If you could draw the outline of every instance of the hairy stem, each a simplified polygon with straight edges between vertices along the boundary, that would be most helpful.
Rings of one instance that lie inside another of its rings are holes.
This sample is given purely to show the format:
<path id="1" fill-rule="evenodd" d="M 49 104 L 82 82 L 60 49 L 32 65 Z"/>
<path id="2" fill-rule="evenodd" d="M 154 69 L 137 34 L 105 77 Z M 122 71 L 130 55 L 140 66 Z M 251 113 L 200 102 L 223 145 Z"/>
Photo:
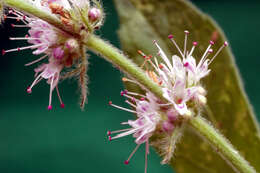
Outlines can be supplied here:
<path id="1" fill-rule="evenodd" d="M 91 34 L 85 42 L 85 45 L 90 49 L 98 54 L 102 55 L 105 59 L 112 63 L 117 67 L 139 83 L 144 87 L 153 93 L 159 98 L 165 102 L 162 92 L 161 88 L 146 76 L 143 70 L 141 69 L 130 60 L 118 50 L 112 46 L 101 39 Z M 242 173 L 256 173 L 253 167 L 251 167 L 247 161 L 235 150 L 231 144 L 229 144 L 225 138 L 205 120 L 199 116 L 191 118 L 188 124 L 191 126 L 210 142 L 225 159 L 235 167 L 235 169 Z M 26 1 L 22 0 L 4 0 L 5 5 L 15 8 L 24 12 L 35 16 L 46 21 L 56 27 L 73 35 L 78 35 L 75 33 L 73 33 L 66 28 L 59 19 L 49 13 L 40 10 L 30 3 Z"/>
<path id="2" fill-rule="evenodd" d="M 210 125 L 210 123 L 200 116 L 196 116 L 189 121 L 189 124 L 201 135 L 208 141 L 225 160 L 227 159 L 228 163 L 232 164 L 233 168 L 238 171 L 244 173 L 256 173 L 256 172 L 253 167 L 249 165 L 249 164 L 239 153 L 226 139 L 226 138 L 219 133 L 214 127 Z"/>
<path id="3" fill-rule="evenodd" d="M 118 50 L 112 46 L 101 39 L 93 35 L 90 35 L 88 39 L 86 43 L 85 43 L 87 47 L 98 54 L 101 54 L 105 59 L 113 64 L 125 73 L 135 80 L 140 84 L 150 91 L 152 92 L 158 97 L 163 100 L 165 100 L 162 94 L 162 91 L 160 87 L 150 79 L 146 76 L 145 72 L 135 64 Z"/>

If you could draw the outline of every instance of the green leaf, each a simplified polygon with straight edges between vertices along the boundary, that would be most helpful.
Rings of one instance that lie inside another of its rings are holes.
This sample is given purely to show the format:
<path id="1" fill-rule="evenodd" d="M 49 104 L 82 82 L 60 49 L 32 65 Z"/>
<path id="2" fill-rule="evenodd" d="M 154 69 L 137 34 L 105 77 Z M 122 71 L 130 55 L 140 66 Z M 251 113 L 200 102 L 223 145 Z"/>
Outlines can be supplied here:
<path id="1" fill-rule="evenodd" d="M 191 46 L 191 41 L 197 41 L 199 45 L 195 53 L 195 57 L 199 58 L 205 50 L 210 39 L 216 42 L 213 49 L 214 51 L 221 46 L 226 39 L 221 30 L 211 18 L 200 11 L 189 2 L 182 0 L 138 0 L 114 0 L 119 14 L 121 23 L 119 32 L 118 32 L 123 50 L 139 65 L 143 63 L 143 59 L 136 51 L 141 50 L 146 53 L 154 55 L 157 51 L 153 44 L 153 40 L 157 40 L 160 45 L 169 57 L 177 53 L 175 49 L 166 36 L 170 34 L 174 34 L 175 39 L 179 45 L 183 45 L 184 41 L 184 30 L 190 30 L 189 41 L 189 49 Z M 210 75 L 203 81 L 208 91 L 207 97 L 208 99 L 208 107 L 203 111 L 203 115 L 228 138 L 231 142 L 251 164 L 260 173 L 260 138 L 259 127 L 246 95 L 232 54 L 230 48 L 225 48 L 214 61 L 210 66 L 212 70 Z M 185 132 L 183 139 L 177 146 L 174 158 L 171 160 L 171 164 L 177 172 L 182 173 L 186 172 L 199 173 L 203 172 L 212 173 L 226 173 L 234 172 L 230 166 L 214 150 L 211 146 L 191 130 L 187 129 Z M 126 86 L 133 90 L 135 86 Z"/>

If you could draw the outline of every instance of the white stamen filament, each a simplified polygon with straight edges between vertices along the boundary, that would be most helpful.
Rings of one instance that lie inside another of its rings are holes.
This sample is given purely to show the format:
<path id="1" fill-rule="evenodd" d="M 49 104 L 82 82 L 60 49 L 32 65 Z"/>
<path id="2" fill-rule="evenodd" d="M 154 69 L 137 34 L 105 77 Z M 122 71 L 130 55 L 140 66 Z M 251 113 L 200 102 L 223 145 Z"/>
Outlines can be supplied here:
<path id="1" fill-rule="evenodd" d="M 25 37 L 20 37 L 14 38 L 12 37 L 8 39 L 13 40 L 42 40 L 39 38 Z"/>
<path id="2" fill-rule="evenodd" d="M 127 91 L 127 94 L 135 96 L 140 96 L 144 98 L 146 98 L 146 96 L 138 93 L 132 92 Z"/>
<path id="3" fill-rule="evenodd" d="M 139 143 L 132 152 L 128 158 L 127 161 L 131 161 L 130 160 L 138 149 L 140 145 Z"/>
<path id="4" fill-rule="evenodd" d="M 206 57 L 207 56 L 209 51 L 211 47 L 211 44 L 210 44 L 204 53 L 198 65 L 198 67 L 200 67 L 204 61 Z"/>
<path id="5" fill-rule="evenodd" d="M 137 112 L 123 107 L 117 105 L 111 104 L 110 105 L 118 109 L 122 109 L 121 110 L 133 113 L 137 113 Z"/>
<path id="6" fill-rule="evenodd" d="M 52 77 L 51 78 L 50 88 L 49 99 L 49 106 L 51 106 L 52 98 L 53 84 L 54 80 L 54 76 Z"/>
<path id="7" fill-rule="evenodd" d="M 194 51 L 196 46 L 193 46 L 188 56 L 191 56 Z"/>
<path id="8" fill-rule="evenodd" d="M 211 64 L 218 55 L 222 50 L 225 46 L 226 45 L 222 45 L 213 57 L 210 61 L 209 64 Z"/>
<path id="9" fill-rule="evenodd" d="M 21 28 L 30 27 L 27 25 L 14 25 L 13 23 L 12 27 L 17 27 Z"/>
<path id="10" fill-rule="evenodd" d="M 167 57 L 164 52 L 161 48 L 156 41 L 154 43 L 158 49 L 159 51 L 158 55 L 163 59 L 167 66 L 171 69 L 173 68 L 172 65 Z"/>
<path id="11" fill-rule="evenodd" d="M 58 88 L 58 84 L 56 87 L 56 90 L 60 103 L 63 104 L 63 102 L 61 98 L 60 93 Z"/>
<path id="12" fill-rule="evenodd" d="M 42 60 L 48 56 L 49 55 L 45 55 L 41 57 L 40 58 L 29 63 L 25 64 L 25 66 L 29 66 L 34 64 Z"/>
<path id="13" fill-rule="evenodd" d="M 32 89 L 37 83 L 41 81 L 42 77 L 41 79 L 41 75 L 44 73 L 42 72 L 41 74 L 37 76 L 29 88 Z"/>
<path id="14" fill-rule="evenodd" d="M 133 128 L 128 128 L 126 129 L 119 130 L 113 131 L 111 131 L 110 134 L 113 134 L 127 131 L 131 130 Z"/>
<path id="15" fill-rule="evenodd" d="M 29 49 L 33 49 L 41 46 L 45 44 L 39 44 L 37 45 L 28 46 L 24 47 L 18 48 L 7 50 L 5 50 L 5 53 L 17 51 Z"/>
<path id="16" fill-rule="evenodd" d="M 171 38 L 171 40 L 179 52 L 183 58 L 185 58 L 182 52 L 177 44 L 173 38 Z"/>
<path id="17" fill-rule="evenodd" d="M 189 31 L 185 31 L 185 35 L 184 46 L 184 51 L 183 54 L 185 58 L 186 56 L 187 42 L 188 32 Z"/>
<path id="18" fill-rule="evenodd" d="M 125 102 L 129 104 L 131 106 L 135 108 L 136 108 L 136 105 L 132 103 L 127 100 Z"/>
<path id="19" fill-rule="evenodd" d="M 125 97 L 130 99 L 131 100 L 136 101 L 134 100 L 139 100 L 134 97 L 130 96 L 126 94 L 122 95 L 125 96 Z"/>

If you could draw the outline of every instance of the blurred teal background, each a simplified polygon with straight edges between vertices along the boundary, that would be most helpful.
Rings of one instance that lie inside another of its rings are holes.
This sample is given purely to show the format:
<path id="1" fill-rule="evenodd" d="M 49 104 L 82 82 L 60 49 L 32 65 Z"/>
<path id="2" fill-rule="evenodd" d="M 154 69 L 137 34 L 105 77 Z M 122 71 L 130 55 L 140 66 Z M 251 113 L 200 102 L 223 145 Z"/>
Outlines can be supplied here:
<path id="1" fill-rule="evenodd" d="M 43 81 L 34 88 L 32 95 L 28 95 L 25 90 L 33 80 L 33 67 L 24 67 L 24 64 L 36 58 L 31 55 L 31 51 L 26 51 L 7 54 L 0 58 L 1 62 L 0 71 L 1 76 L 0 81 L 0 173 L 68 173 L 75 172 L 79 173 L 88 172 L 98 173 L 109 172 L 117 173 L 126 172 L 144 172 L 144 146 L 137 152 L 129 165 L 123 165 L 124 161 L 135 147 L 132 136 L 109 142 L 108 143 L 105 131 L 121 129 L 120 123 L 132 118 L 131 114 L 109 107 L 107 102 L 111 100 L 117 104 L 124 105 L 124 99 L 120 97 L 120 92 L 123 88 L 120 78 L 121 74 L 107 62 L 91 53 L 88 75 L 90 79 L 89 88 L 90 94 L 88 98 L 89 102 L 85 111 L 81 111 L 78 105 L 79 92 L 77 86 L 77 81 L 73 80 L 66 81 L 60 84 L 62 97 L 66 105 L 66 109 L 60 109 L 58 99 L 54 93 L 54 109 L 50 112 L 46 110 L 48 100 L 49 86 Z M 260 84 L 259 80 L 260 67 L 259 53 L 260 27 L 260 1 L 217 1 L 193 0 L 196 5 L 215 19 L 224 30 L 228 38 L 244 81 L 245 87 L 257 115 L 260 115 Z M 112 0 L 104 0 L 104 5 L 107 16 L 103 29 L 97 33 L 119 48 L 119 43 L 116 33 L 119 23 Z M 12 29 L 7 22 L 1 28 L 1 49 L 9 49 L 25 44 L 21 42 L 8 41 L 9 36 L 25 35 L 24 30 Z M 171 171 L 170 166 L 161 166 L 159 158 L 153 150 L 149 156 L 148 173 L 166 173 Z"/>

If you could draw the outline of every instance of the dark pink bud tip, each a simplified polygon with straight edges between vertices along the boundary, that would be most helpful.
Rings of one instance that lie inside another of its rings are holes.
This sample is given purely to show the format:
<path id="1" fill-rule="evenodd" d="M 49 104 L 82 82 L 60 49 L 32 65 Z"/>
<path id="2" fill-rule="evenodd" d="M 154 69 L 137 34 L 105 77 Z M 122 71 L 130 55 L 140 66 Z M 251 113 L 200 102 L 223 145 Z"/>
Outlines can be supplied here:
<path id="1" fill-rule="evenodd" d="M 214 41 L 211 40 L 209 43 L 212 45 L 216 44 L 214 42 Z"/>
<path id="2" fill-rule="evenodd" d="M 185 30 L 184 32 L 185 34 L 189 34 L 189 31 Z"/>
<path id="3" fill-rule="evenodd" d="M 111 131 L 107 131 L 107 135 L 110 136 L 111 135 Z"/>
<path id="4" fill-rule="evenodd" d="M 65 108 L 65 104 L 63 102 L 60 106 L 61 108 Z"/>
<path id="5" fill-rule="evenodd" d="M 27 91 L 28 94 L 31 94 L 32 92 L 32 90 L 29 86 L 26 91 Z"/>
<path id="6" fill-rule="evenodd" d="M 3 48 L 2 53 L 3 57 L 6 53 L 6 52 Z"/>
<path id="7" fill-rule="evenodd" d="M 129 160 L 125 160 L 124 163 L 126 165 L 128 165 L 129 164 Z"/>
<path id="8" fill-rule="evenodd" d="M 12 25 L 10 26 L 14 28 L 16 26 L 14 24 L 10 24 Z"/>
<path id="9" fill-rule="evenodd" d="M 109 101 L 109 105 L 113 104 L 112 103 L 112 101 Z"/>
<path id="10" fill-rule="evenodd" d="M 109 141 L 112 141 L 112 137 L 110 135 L 108 138 Z"/>
<path id="11" fill-rule="evenodd" d="M 168 38 L 171 39 L 173 38 L 173 35 L 169 35 Z"/>
<path id="12" fill-rule="evenodd" d="M 142 101 L 144 101 L 146 99 L 142 97 L 142 98 L 139 99 Z"/>
<path id="13" fill-rule="evenodd" d="M 47 109 L 50 110 L 52 110 L 52 106 L 50 104 Z"/>
<path id="14" fill-rule="evenodd" d="M 124 94 L 124 91 L 121 91 L 120 94 L 122 96 L 124 96 L 125 92 Z"/>
<path id="15" fill-rule="evenodd" d="M 193 42 L 193 46 L 197 46 L 199 44 L 197 42 Z"/>
<path id="16" fill-rule="evenodd" d="M 228 47 L 228 42 L 226 40 L 224 43 L 225 48 L 227 45 Z"/>
<path id="17" fill-rule="evenodd" d="M 187 61 L 184 65 L 184 67 L 188 67 L 189 65 L 189 63 Z"/>

